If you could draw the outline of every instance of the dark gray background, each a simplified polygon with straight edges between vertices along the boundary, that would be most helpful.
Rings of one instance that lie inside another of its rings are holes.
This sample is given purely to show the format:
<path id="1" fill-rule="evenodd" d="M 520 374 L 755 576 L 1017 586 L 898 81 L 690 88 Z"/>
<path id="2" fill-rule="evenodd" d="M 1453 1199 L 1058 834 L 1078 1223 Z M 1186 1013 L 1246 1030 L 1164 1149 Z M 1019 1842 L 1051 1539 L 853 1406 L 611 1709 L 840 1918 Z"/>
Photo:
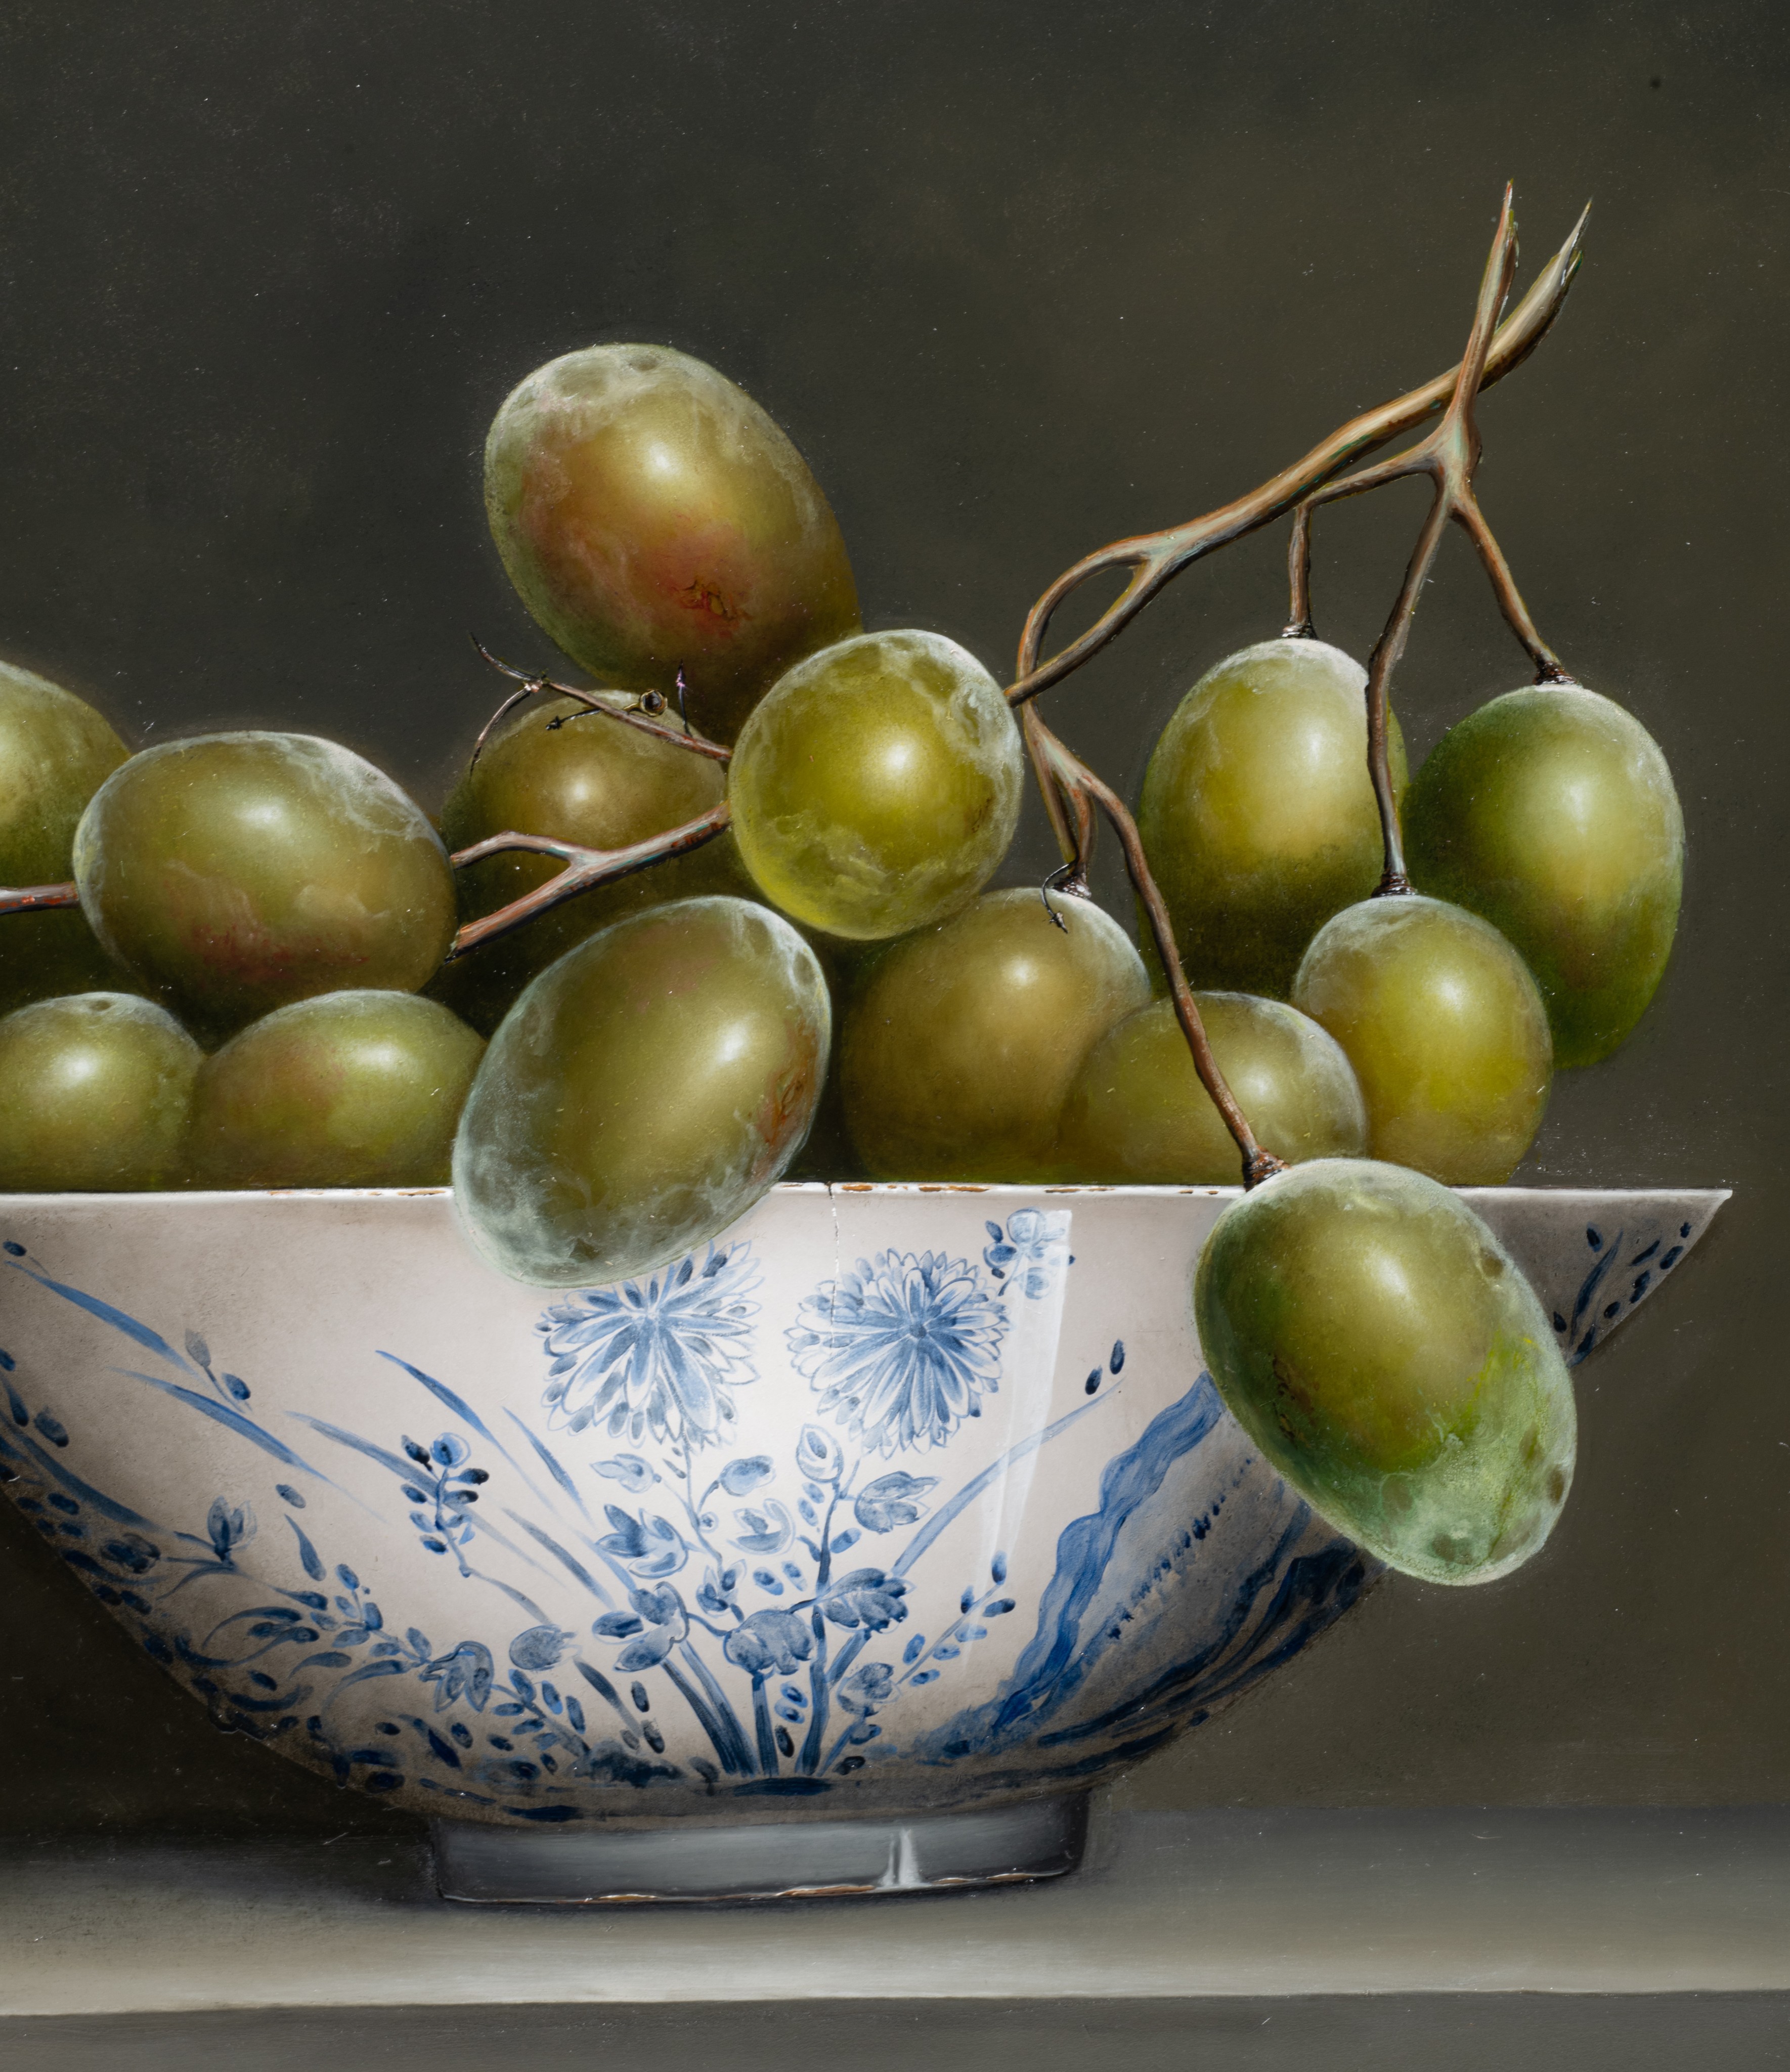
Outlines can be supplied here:
<path id="1" fill-rule="evenodd" d="M 433 801 L 494 696 L 465 630 L 534 662 L 552 658 L 507 591 L 482 523 L 477 456 L 500 397 L 540 360 L 598 338 L 667 340 L 741 380 L 795 436 L 840 513 L 870 623 L 938 626 L 1005 673 L 1027 605 L 1057 569 L 1111 536 L 1185 518 L 1254 484 L 1354 411 L 1442 370 L 1463 339 L 1502 180 L 1517 179 L 1527 278 L 1593 197 L 1587 266 L 1555 335 L 1484 407 L 1483 497 L 1546 633 L 1585 680 L 1626 700 L 1667 748 L 1685 800 L 1693 853 L 1681 941 L 1659 1001 L 1624 1052 L 1561 1083 L 1527 1175 L 1550 1182 L 1732 1184 L 1738 1197 L 1684 1275 L 1583 1371 L 1579 1486 L 1550 1548 L 1515 1579 L 1464 1593 L 1397 1581 L 1250 1702 L 1139 1769 L 1120 1789 L 1131 1804 L 1763 1801 L 1790 1784 L 1790 1415 L 1773 1310 L 1783 1240 L 1785 561 L 1783 528 L 1790 49 L 1780 0 L 1472 10 L 1417 0 L 546 0 L 13 5 L 0 20 L 0 652 L 90 696 L 137 738 L 260 722 L 345 738 Z M 0 1507 L 0 1826 L 346 1829 L 393 1819 L 211 1728 Z M 1278 531 L 1203 564 L 1049 709 L 1114 781 L 1135 786 L 1154 733 L 1201 669 L 1284 616 Z M 1464 544 L 1448 543 L 1395 694 L 1414 749 L 1522 672 Z M 1423 496 L 1410 487 L 1327 519 L 1316 565 L 1320 630 L 1364 652 L 1393 594 Z M 1055 860 L 1029 824 L 1016 875 Z"/>

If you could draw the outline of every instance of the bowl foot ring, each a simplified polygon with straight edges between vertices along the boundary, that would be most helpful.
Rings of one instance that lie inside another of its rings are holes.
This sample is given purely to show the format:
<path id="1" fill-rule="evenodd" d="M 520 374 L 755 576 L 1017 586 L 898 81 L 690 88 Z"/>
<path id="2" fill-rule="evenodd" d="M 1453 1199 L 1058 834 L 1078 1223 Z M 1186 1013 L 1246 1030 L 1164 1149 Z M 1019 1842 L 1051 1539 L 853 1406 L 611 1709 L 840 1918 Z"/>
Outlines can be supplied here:
<path id="1" fill-rule="evenodd" d="M 856 1897 L 959 1889 L 1056 1877 L 1080 1863 L 1088 1820 L 1086 1793 L 909 1818 L 690 1827 L 673 1821 L 651 1831 L 520 1831 L 479 1823 L 437 1820 L 431 1823 L 437 1889 L 445 1899 L 486 1904 L 604 1905 Z"/>

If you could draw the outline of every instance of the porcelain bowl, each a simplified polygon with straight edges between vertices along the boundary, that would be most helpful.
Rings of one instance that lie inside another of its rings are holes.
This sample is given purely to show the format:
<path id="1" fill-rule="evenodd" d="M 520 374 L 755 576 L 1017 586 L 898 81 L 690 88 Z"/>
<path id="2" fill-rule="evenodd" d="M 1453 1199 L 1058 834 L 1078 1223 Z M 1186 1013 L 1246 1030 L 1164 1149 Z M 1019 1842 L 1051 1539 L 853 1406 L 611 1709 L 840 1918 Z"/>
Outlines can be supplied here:
<path id="1" fill-rule="evenodd" d="M 1375 1568 L 1260 1461 L 1203 1371 L 1190 1309 L 1193 1264 L 1233 1190 L 1053 1190 L 780 1186 L 724 1237 L 657 1274 L 612 1288 L 556 1293 L 498 1278 L 466 1247 L 446 1191 L 0 1197 L 0 1468 L 50 1548 L 216 1720 L 350 1787 L 443 1820 L 449 1889 L 497 1897 L 874 1889 L 1037 1874 L 1074 1860 L 1076 1794 L 1248 1691 L 1357 1602 Z M 1541 1293 L 1570 1356 L 1579 1359 L 1677 1266 L 1723 1196 L 1494 1190 L 1469 1194 Z M 607 1873 L 541 1846 L 571 1833 L 732 1836 L 730 1863 L 610 1853 Z"/>

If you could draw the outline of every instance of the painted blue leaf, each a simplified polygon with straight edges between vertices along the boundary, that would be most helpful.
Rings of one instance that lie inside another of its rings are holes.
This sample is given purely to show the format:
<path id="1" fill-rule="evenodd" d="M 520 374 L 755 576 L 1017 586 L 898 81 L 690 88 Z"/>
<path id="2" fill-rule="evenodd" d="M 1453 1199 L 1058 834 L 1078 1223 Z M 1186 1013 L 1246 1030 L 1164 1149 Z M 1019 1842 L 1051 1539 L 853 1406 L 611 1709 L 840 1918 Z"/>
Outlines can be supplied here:
<path id="1" fill-rule="evenodd" d="M 625 1638 L 642 1631 L 643 1622 L 639 1618 L 630 1613 L 615 1612 L 604 1614 L 593 1622 L 591 1630 L 597 1636 L 606 1638 Z"/>
<path id="2" fill-rule="evenodd" d="M 926 1635 L 916 1633 L 910 1639 L 904 1649 L 902 1657 L 903 1665 L 911 1665 L 924 1651 L 926 1645 Z"/>
<path id="3" fill-rule="evenodd" d="M 248 1384 L 234 1374 L 226 1373 L 222 1377 L 223 1383 L 232 1398 L 239 1402 L 250 1400 L 251 1391 Z"/>
<path id="4" fill-rule="evenodd" d="M 664 1661 L 674 1642 L 669 1630 L 655 1629 L 630 1642 L 617 1658 L 616 1665 L 618 1671 L 630 1673 L 656 1667 Z"/>
<path id="5" fill-rule="evenodd" d="M 983 1615 L 991 1618 L 1004 1615 L 1015 1609 L 1015 1601 L 1010 1597 L 1003 1597 L 991 1601 L 983 1607 Z"/>
<path id="6" fill-rule="evenodd" d="M 188 1355 L 201 1367 L 209 1367 L 211 1362 L 211 1355 L 206 1341 L 198 1332 L 190 1330 L 185 1334 L 185 1345 Z"/>
<path id="7" fill-rule="evenodd" d="M 1111 1352 L 1108 1366 L 1111 1373 L 1116 1376 L 1123 1370 L 1126 1357 L 1126 1350 L 1123 1339 L 1115 1339 Z"/>
<path id="8" fill-rule="evenodd" d="M 1004 1552 L 997 1552 L 991 1563 L 991 1577 L 996 1585 L 1000 1585 L 1006 1581 L 1008 1572 L 1008 1557 Z"/>
<path id="9" fill-rule="evenodd" d="M 757 1455 L 735 1460 L 724 1468 L 719 1478 L 723 1489 L 732 1496 L 744 1496 L 774 1477 L 774 1466 L 769 1456 Z"/>
<path id="10" fill-rule="evenodd" d="M 40 1410 L 33 1421 L 37 1430 L 53 1445 L 60 1448 L 66 1448 L 69 1443 L 69 1434 L 62 1423 L 47 1410 Z"/>
<path id="11" fill-rule="evenodd" d="M 289 1518 L 287 1522 L 296 1538 L 301 1562 L 306 1573 L 314 1581 L 322 1581 L 325 1572 L 323 1564 L 310 1540 L 294 1520 Z M 319 1609 L 322 1601 L 318 1599 Z"/>
<path id="12" fill-rule="evenodd" d="M 848 1550 L 859 1541 L 863 1536 L 857 1527 L 851 1527 L 834 1536 L 829 1544 L 829 1552 L 840 1553 Z"/>
<path id="13" fill-rule="evenodd" d="M 358 1575 L 347 1565 L 339 1564 L 336 1569 L 337 1577 L 347 1589 L 358 1592 L 360 1586 Z"/>

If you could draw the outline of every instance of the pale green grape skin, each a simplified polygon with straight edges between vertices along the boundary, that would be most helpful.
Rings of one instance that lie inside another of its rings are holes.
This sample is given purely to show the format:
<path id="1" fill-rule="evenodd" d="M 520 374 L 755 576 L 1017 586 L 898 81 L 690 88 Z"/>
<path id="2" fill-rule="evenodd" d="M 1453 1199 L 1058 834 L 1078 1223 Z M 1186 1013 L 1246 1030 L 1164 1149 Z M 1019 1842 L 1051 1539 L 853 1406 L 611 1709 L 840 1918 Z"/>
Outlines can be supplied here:
<path id="1" fill-rule="evenodd" d="M 1446 1187 L 1406 1170 L 1369 1161 L 1336 1160 L 1300 1166 L 1262 1184 L 1225 1211 L 1209 1240 L 1195 1275 L 1194 1308 L 1203 1356 L 1230 1408 L 1271 1464 L 1325 1519 L 1395 1568 L 1430 1582 L 1483 1583 L 1509 1573 L 1540 1549 L 1565 1503 L 1576 1459 L 1576 1414 L 1569 1372 L 1534 1292 L 1487 1227 Z"/>
<path id="2" fill-rule="evenodd" d="M 596 849 L 621 849 L 698 818 L 721 803 L 727 787 L 723 766 L 618 721 L 583 710 L 575 700 L 557 697 L 535 701 L 492 734 L 476 762 L 463 771 L 444 808 L 441 828 L 449 850 L 458 851 L 503 832 L 545 835 Z M 570 948 L 626 914 L 671 900 L 718 893 L 749 894 L 751 888 L 731 835 L 725 834 L 694 851 L 581 894 L 445 965 L 428 989 L 485 1035 L 492 1033 L 526 983 Z M 462 868 L 456 874 L 462 920 L 478 919 L 532 890 L 561 870 L 556 857 L 508 851 Z M 606 700 L 631 709 L 633 694 L 604 693 Z"/>
<path id="3" fill-rule="evenodd" d="M 198 1030 L 223 1034 L 294 1000 L 351 987 L 415 991 L 437 969 L 455 931 L 455 893 L 445 849 L 425 816 L 390 779 L 349 750 L 312 736 L 248 731 L 166 742 L 138 754 L 105 781 L 85 809 L 75 836 L 73 862 L 82 909 L 105 948 L 154 995 Z"/>
<path id="4" fill-rule="evenodd" d="M 419 996 L 381 989 L 347 989 L 291 1003 L 250 1025 L 205 1061 L 197 1079 L 189 1144 L 189 1165 L 194 1185 L 212 1189 L 429 1187 L 448 1184 L 454 1128 L 485 1046 L 478 1036 L 443 1006 Z"/>
<path id="5" fill-rule="evenodd" d="M 1239 1150 L 1199 1078 L 1171 1000 L 1155 1001 L 1115 1024 L 1097 1042 L 1077 1075 L 1065 1104 L 1060 1137 L 1060 1178 L 1082 1184 L 1236 1185 L 1242 1174 Z M 1364 1154 L 1367 1141 L 1366 1113 L 1355 1075 L 1342 1049 L 1320 1025 L 1285 1003 L 1242 994 L 1201 992 L 1194 1000 L 1218 1067 L 1262 1148 L 1287 1163 Z"/>
<path id="6" fill-rule="evenodd" d="M 1420 889 L 1476 911 L 1500 929 L 1527 960 L 1549 1008 L 1558 1066 L 1588 1065 L 1611 1053 L 1625 1038 L 1656 992 L 1673 946 L 1681 897 L 1684 853 L 1683 816 L 1664 754 L 1640 723 L 1612 701 L 1577 685 L 1529 686 L 1496 698 L 1451 728 L 1428 757 L 1406 800 L 1405 827 L 1410 875 Z"/>
<path id="7" fill-rule="evenodd" d="M 1185 696 L 1160 738 L 1147 767 L 1138 817 L 1147 861 L 1170 912 L 1184 971 L 1193 985 L 1286 998 L 1303 948 L 1332 914 L 1370 894 L 1382 874 L 1382 832 L 1366 763 L 1365 672 L 1346 653 L 1317 640 L 1278 639 L 1239 651 L 1211 668 Z M 1406 755 L 1395 714 L 1389 715 L 1389 750 L 1395 799 L 1406 786 Z"/>
<path id="8" fill-rule="evenodd" d="M 454 1155 L 454 1187 L 463 1228 L 487 1261 L 511 1278 L 540 1286 L 589 1286 L 619 1281 L 671 1263 L 727 1228 L 781 1177 L 808 1132 L 824 1077 L 831 1038 L 831 1006 L 821 967 L 794 927 L 766 907 L 728 897 L 708 897 L 658 906 L 619 921 L 571 950 L 530 984 L 491 1039 L 462 1116 Z"/>
<path id="9" fill-rule="evenodd" d="M 1524 1157 L 1542 1124 L 1551 1087 L 1552 1050 L 1547 1016 L 1535 982 L 1514 949 L 1491 925 L 1462 908 L 1414 894 L 1365 901 L 1332 918 L 1310 945 L 1295 976 L 1292 1003 L 1328 1030 L 1350 1059 L 1366 1105 L 1370 1154 L 1456 1186 L 1502 1185 Z"/>
<path id="10" fill-rule="evenodd" d="M 863 982 L 844 1021 L 840 1071 L 846 1126 L 866 1171 L 873 1179 L 1033 1182 L 1057 1177 L 1057 1134 L 1063 1100 L 1087 1050 L 1113 1023 L 1148 1000 L 1148 980 L 1126 931 L 1100 908 L 1084 898 L 1057 898 L 1052 902 L 1064 927 L 1056 927 L 1035 888 L 985 894 L 949 919 L 889 946 Z"/>
<path id="11" fill-rule="evenodd" d="M 186 1139 L 194 1087 L 203 1054 L 195 1042 L 164 1009 L 136 995 L 99 991 L 30 1003 L 0 1020 L 0 1191 L 109 1191 L 173 1189 L 184 1184 Z"/>
<path id="12" fill-rule="evenodd" d="M 128 759 L 129 750 L 110 726 L 86 702 L 28 671 L 0 662 L 0 886 L 15 887 L 64 882 L 72 876 L 72 850 L 76 827 L 92 795 L 110 774 Z M 38 999 L 88 991 L 133 989 L 129 977 L 106 955 L 78 910 L 0 915 L 0 1014 Z"/>
<path id="13" fill-rule="evenodd" d="M 1023 751 L 1018 726 L 999 686 L 970 653 L 945 637 L 921 631 L 867 634 L 820 651 L 784 675 L 750 714 L 737 744 L 728 782 L 735 832 L 745 865 L 763 895 L 794 919 L 831 935 L 861 942 L 893 937 L 941 920 L 969 901 L 997 868 L 1013 836 L 1023 788 Z"/>

